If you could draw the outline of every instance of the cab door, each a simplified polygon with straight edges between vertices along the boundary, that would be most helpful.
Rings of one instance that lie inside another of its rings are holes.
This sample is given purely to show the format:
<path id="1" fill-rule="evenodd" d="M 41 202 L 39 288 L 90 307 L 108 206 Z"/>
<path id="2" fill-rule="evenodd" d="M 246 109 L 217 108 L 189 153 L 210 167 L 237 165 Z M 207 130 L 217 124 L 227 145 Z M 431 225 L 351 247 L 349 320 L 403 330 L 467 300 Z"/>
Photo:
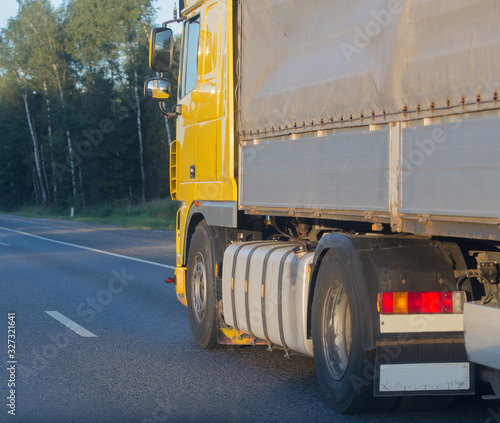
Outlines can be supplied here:
<path id="1" fill-rule="evenodd" d="M 179 198 L 188 203 L 195 200 L 218 200 L 217 190 L 210 187 L 216 186 L 218 177 L 217 170 L 218 138 L 220 131 L 220 118 L 218 110 L 218 100 L 217 59 L 219 52 L 218 36 L 211 28 L 216 25 L 219 4 L 215 2 L 204 4 L 197 13 L 184 23 L 179 88 L 179 95 L 182 112 L 177 121 L 177 133 L 181 148 L 180 158 L 181 162 L 180 176 L 181 184 Z"/>

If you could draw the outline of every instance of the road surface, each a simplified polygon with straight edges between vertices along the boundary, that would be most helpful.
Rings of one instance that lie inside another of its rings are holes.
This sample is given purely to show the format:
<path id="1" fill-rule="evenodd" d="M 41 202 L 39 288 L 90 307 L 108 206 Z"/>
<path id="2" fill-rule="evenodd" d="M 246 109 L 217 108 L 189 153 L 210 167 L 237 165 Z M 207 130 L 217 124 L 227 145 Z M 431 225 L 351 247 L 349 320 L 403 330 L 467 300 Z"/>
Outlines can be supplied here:
<path id="1" fill-rule="evenodd" d="M 366 422 L 467 422 L 500 423 L 500 401 L 486 402 L 477 397 L 463 397 L 446 410 L 434 412 L 393 412 L 381 415 L 345 416 L 336 414 L 324 405 L 316 382 L 313 360 L 295 355 L 288 359 L 279 350 L 268 352 L 263 346 L 206 351 L 196 345 L 190 334 L 187 310 L 175 299 L 174 287 L 164 284 L 165 277 L 173 274 L 175 262 L 175 240 L 173 232 L 131 230 L 79 222 L 0 215 L 0 273 L 1 301 L 0 356 L 4 366 L 0 379 L 0 422 L 82 422 L 116 423 L 139 422 Z"/>

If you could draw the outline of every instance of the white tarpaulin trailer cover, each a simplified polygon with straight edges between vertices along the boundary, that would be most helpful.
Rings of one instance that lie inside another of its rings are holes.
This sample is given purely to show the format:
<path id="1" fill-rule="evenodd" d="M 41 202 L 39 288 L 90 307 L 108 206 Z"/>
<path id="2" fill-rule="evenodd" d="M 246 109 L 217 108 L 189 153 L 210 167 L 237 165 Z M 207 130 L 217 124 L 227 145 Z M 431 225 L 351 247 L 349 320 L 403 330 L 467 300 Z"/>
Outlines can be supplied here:
<path id="1" fill-rule="evenodd" d="M 239 131 L 242 138 L 266 136 L 296 128 L 313 129 L 320 125 L 370 124 L 497 108 L 500 89 L 500 0 L 371 0 L 240 0 L 240 40 L 239 65 L 240 115 Z"/>

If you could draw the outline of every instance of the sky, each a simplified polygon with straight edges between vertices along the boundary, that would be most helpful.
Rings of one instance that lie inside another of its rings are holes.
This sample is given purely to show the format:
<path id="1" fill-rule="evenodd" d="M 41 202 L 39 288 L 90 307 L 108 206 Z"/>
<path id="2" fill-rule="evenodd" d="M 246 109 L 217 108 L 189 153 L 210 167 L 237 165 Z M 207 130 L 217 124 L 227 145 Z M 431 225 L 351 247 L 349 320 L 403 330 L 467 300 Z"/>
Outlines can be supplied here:
<path id="1" fill-rule="evenodd" d="M 157 0 L 156 3 L 157 13 L 157 17 L 156 24 L 159 25 L 164 21 L 169 20 L 173 18 L 173 9 L 174 1 L 178 6 L 178 1 L 170 0 Z M 5 27 L 9 18 L 13 17 L 17 14 L 18 8 L 18 4 L 16 0 L 1 0 L 2 3 L 0 9 L 0 28 Z M 51 0 L 51 2 L 54 7 L 57 7 L 64 1 L 60 0 Z M 175 32 L 180 32 L 180 25 L 172 26 Z"/>

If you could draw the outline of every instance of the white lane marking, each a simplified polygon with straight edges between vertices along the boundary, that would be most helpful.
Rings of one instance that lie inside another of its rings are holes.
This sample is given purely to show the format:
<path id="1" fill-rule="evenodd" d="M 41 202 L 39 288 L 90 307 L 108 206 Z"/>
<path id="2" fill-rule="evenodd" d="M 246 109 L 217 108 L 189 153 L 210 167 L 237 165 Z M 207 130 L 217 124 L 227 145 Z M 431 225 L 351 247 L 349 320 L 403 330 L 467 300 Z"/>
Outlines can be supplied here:
<path id="1" fill-rule="evenodd" d="M 60 322 L 67 327 L 79 335 L 83 337 L 98 337 L 94 334 L 68 318 L 60 313 L 56 311 L 44 311 L 49 315 Z"/>
<path id="2" fill-rule="evenodd" d="M 87 247 L 65 242 L 55 240 L 48 238 L 43 237 L 20 231 L 7 228 L 1 226 L 0 229 L 24 235 L 43 240 L 48 241 L 59 244 L 69 246 L 94 252 L 108 255 L 121 258 L 161 267 L 175 270 L 174 266 L 165 265 L 160 263 L 150 261 L 132 257 L 100 250 Z"/>
<path id="3" fill-rule="evenodd" d="M 11 246 L 9 244 L 3 243 L 1 240 L 0 242 L 0 246 Z"/>

